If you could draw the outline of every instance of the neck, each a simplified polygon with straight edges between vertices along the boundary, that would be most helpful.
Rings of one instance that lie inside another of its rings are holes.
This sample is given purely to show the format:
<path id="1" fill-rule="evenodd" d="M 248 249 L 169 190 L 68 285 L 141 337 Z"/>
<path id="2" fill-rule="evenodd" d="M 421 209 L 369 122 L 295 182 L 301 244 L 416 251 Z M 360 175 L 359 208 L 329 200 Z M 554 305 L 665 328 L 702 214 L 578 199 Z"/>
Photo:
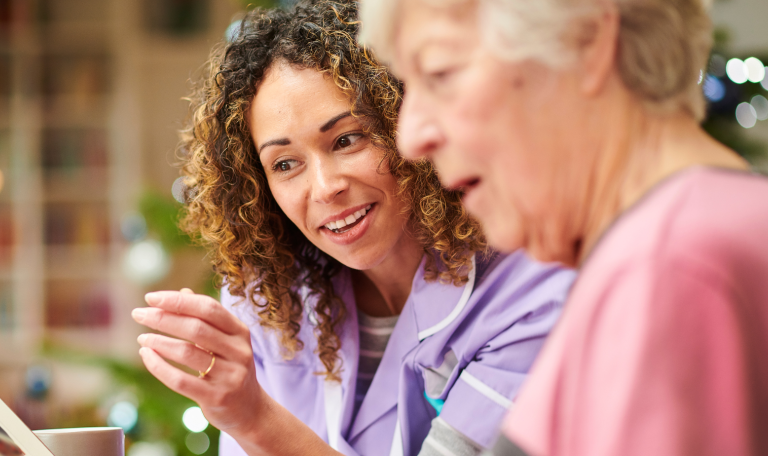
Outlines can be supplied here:
<path id="1" fill-rule="evenodd" d="M 594 189 L 586 204 L 587 214 L 575 257 L 580 265 L 597 242 L 602 234 L 617 217 L 635 203 L 661 181 L 673 174 L 694 166 L 705 166 L 744 170 L 749 168 L 745 161 L 706 134 L 692 117 L 682 113 L 663 116 L 651 113 L 644 108 L 630 108 L 607 130 L 612 132 L 597 153 L 592 179 Z"/>
<path id="2" fill-rule="evenodd" d="M 423 248 L 407 233 L 401 237 L 396 246 L 384 261 L 372 268 L 364 270 L 352 270 L 352 276 L 357 307 L 366 314 L 377 317 L 391 316 L 400 314 L 411 292 L 412 282 L 423 256 Z"/>

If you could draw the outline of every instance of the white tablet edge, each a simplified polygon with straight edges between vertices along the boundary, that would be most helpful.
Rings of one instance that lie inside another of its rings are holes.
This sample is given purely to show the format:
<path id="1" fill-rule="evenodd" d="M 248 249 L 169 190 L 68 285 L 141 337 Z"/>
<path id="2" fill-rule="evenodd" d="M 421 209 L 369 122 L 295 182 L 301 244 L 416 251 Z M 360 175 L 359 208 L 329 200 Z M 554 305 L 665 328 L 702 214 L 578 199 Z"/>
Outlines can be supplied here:
<path id="1" fill-rule="evenodd" d="M 27 456 L 54 456 L 50 451 L 23 422 L 0 398 L 0 426 L 21 449 Z"/>

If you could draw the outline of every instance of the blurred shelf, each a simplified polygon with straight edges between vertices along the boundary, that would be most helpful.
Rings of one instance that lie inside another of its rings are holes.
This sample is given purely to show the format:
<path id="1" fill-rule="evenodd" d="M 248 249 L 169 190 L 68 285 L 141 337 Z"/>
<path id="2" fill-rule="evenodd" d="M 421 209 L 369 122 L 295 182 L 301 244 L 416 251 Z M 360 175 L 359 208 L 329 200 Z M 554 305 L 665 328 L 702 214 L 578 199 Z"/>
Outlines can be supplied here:
<path id="1" fill-rule="evenodd" d="M 15 279 L 15 276 L 13 268 L 13 250 L 5 248 L 0 248 L 0 285 L 4 281 L 10 281 Z"/>
<path id="2" fill-rule="evenodd" d="M 50 169 L 44 170 L 44 202 L 51 203 L 84 202 L 106 202 L 109 198 L 109 186 L 108 169 L 104 167 L 76 167 L 69 169 Z"/>
<path id="3" fill-rule="evenodd" d="M 153 135 L 143 135 L 143 124 L 164 133 L 169 127 L 141 117 L 147 102 L 166 102 L 152 99 L 169 87 L 181 72 L 201 62 L 210 47 L 209 39 L 220 40 L 220 31 L 186 36 L 148 32 L 144 3 L 118 0 L 0 0 L 0 9 L 7 5 L 29 11 L 22 19 L 7 20 L 0 10 L 0 171 L 4 174 L 5 186 L 0 192 L 0 370 L 7 365 L 11 353 L 23 362 L 31 361 L 46 340 L 63 347 L 124 357 L 126 340 L 131 347 L 136 326 L 122 310 L 130 302 L 140 300 L 141 286 L 129 281 L 122 272 L 126 245 L 120 233 L 121 216 L 134 209 L 145 169 L 141 162 L 145 147 L 157 148 Z M 14 329 L 3 329 L 2 312 L 11 312 Z M 3 310 L 2 292 L 9 289 L 14 301 Z M 233 13 L 225 7 L 227 19 Z M 13 251 L 2 246 L 13 244 Z"/>
<path id="4" fill-rule="evenodd" d="M 15 365 L 24 365 L 28 363 L 31 356 L 36 352 L 38 347 L 31 345 L 27 332 L 16 329 L 17 330 L 5 331 L 0 330 L 0 347 L 4 347 L 0 352 L 0 367 L 6 368 Z"/>
<path id="5" fill-rule="evenodd" d="M 54 52 L 66 52 L 75 50 L 79 53 L 103 53 L 109 45 L 108 39 L 110 34 L 109 24 L 99 22 L 85 21 L 63 21 L 43 24 L 40 29 L 42 41 L 47 50 Z"/>
<path id="6" fill-rule="evenodd" d="M 66 330 L 67 329 L 80 329 L 84 330 L 97 329 L 108 329 L 112 323 L 112 299 L 108 280 L 78 279 L 58 279 L 48 278 L 45 284 L 46 288 L 45 319 L 47 328 Z"/>
<path id="7" fill-rule="evenodd" d="M 60 349 L 65 349 L 96 354 L 111 354 L 112 348 L 112 333 L 109 328 L 97 327 L 84 327 L 56 328 L 47 327 L 45 332 L 47 341 Z"/>
<path id="8" fill-rule="evenodd" d="M 40 25 L 44 27 L 59 23 L 82 22 L 105 24 L 109 24 L 109 17 L 111 2 L 107 1 L 85 0 L 47 0 L 39 5 L 39 13 Z"/>
<path id="9" fill-rule="evenodd" d="M 11 125 L 10 111 L 11 101 L 9 96 L 0 95 L 0 130 L 4 130 L 9 129 Z"/>
<path id="10" fill-rule="evenodd" d="M 103 128 L 105 119 L 107 115 L 110 97 L 106 95 L 90 94 L 64 94 L 46 97 L 44 104 L 44 120 L 47 128 Z"/>
<path id="11" fill-rule="evenodd" d="M 112 275 L 109 269 L 109 261 L 102 259 L 90 257 L 81 262 L 74 264 L 69 263 L 61 264 L 56 264 L 50 261 L 46 266 L 46 277 L 53 280 L 106 280 L 110 279 Z"/>
<path id="12" fill-rule="evenodd" d="M 112 239 L 113 223 L 110 217 L 108 202 L 79 201 L 77 202 L 66 202 L 46 203 L 43 208 L 43 216 L 44 228 L 43 235 L 46 246 L 54 248 L 91 248 L 88 246 L 102 246 L 106 249 Z"/>
<path id="13" fill-rule="evenodd" d="M 109 263 L 110 244 L 74 245 L 49 245 L 46 246 L 46 271 L 62 271 L 69 268 L 75 268 L 82 267 L 85 271 L 95 267 L 105 268 Z"/>

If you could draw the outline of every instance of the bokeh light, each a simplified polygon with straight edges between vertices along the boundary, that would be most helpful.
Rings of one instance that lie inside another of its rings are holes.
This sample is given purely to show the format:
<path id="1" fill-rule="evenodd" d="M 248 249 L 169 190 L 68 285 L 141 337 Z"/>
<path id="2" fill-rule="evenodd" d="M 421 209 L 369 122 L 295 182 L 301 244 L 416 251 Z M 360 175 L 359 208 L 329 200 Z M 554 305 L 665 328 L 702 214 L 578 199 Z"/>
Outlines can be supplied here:
<path id="1" fill-rule="evenodd" d="M 52 375 L 50 370 L 48 367 L 41 365 L 32 365 L 26 371 L 25 376 L 26 392 L 28 396 L 36 399 L 40 399 L 46 396 L 49 392 L 52 380 Z"/>
<path id="2" fill-rule="evenodd" d="M 210 440 L 208 436 L 202 432 L 197 433 L 191 433 L 187 435 L 185 442 L 188 449 L 193 453 L 197 455 L 200 455 L 204 453 L 209 449 L 210 445 Z"/>
<path id="3" fill-rule="evenodd" d="M 705 96 L 709 101 L 713 102 L 717 102 L 721 101 L 724 97 L 726 93 L 726 89 L 724 84 L 721 80 L 714 76 L 708 74 L 705 78 L 703 86 L 703 91 Z"/>
<path id="4" fill-rule="evenodd" d="M 187 429 L 194 433 L 198 433 L 204 431 L 208 427 L 209 423 L 205 417 L 200 407 L 194 406 L 184 411 L 182 418 L 182 422 Z"/>
<path id="5" fill-rule="evenodd" d="M 171 191 L 174 199 L 180 203 L 184 204 L 187 199 L 187 191 L 188 187 L 184 182 L 184 177 L 179 177 L 173 182 Z"/>
<path id="6" fill-rule="evenodd" d="M 726 74 L 730 80 L 737 84 L 742 84 L 748 81 L 748 69 L 745 63 L 741 60 L 737 58 L 733 58 L 728 61 L 726 65 Z"/>
<path id="7" fill-rule="evenodd" d="M 768 120 L 768 99 L 761 95 L 757 95 L 752 98 L 750 103 L 755 110 L 757 119 L 762 121 L 763 120 Z"/>
<path id="8" fill-rule="evenodd" d="M 754 57 L 750 57 L 743 62 L 747 70 L 748 81 L 755 83 L 761 83 L 765 78 L 766 72 L 764 64 L 758 59 Z"/>
<path id="9" fill-rule="evenodd" d="M 237 37 L 240 31 L 241 23 L 242 25 L 242 20 L 236 20 L 230 24 L 226 29 L 225 34 L 225 38 L 227 42 L 233 42 Z"/>
<path id="10" fill-rule="evenodd" d="M 755 126 L 757 121 L 757 114 L 755 108 L 749 103 L 743 102 L 737 106 L 736 111 L 736 117 L 737 121 L 742 127 L 747 129 L 751 128 Z"/>
<path id="11" fill-rule="evenodd" d="M 768 77 L 765 77 L 761 83 L 761 84 L 764 89 L 768 91 Z M 768 72 L 768 67 L 766 67 L 766 72 Z"/>
<path id="12" fill-rule="evenodd" d="M 127 456 L 176 456 L 176 453 L 174 449 L 168 442 L 161 441 L 159 442 L 137 442 L 133 444 L 127 452 Z"/>
<path id="13" fill-rule="evenodd" d="M 131 242 L 136 242 L 144 239 L 147 233 L 147 224 L 143 215 L 137 212 L 129 212 L 122 217 L 120 225 L 121 231 L 125 239 Z"/>
<path id="14" fill-rule="evenodd" d="M 170 258 L 159 241 L 149 239 L 143 241 L 137 242 L 130 247 L 124 259 L 123 270 L 127 277 L 137 283 L 142 284 L 151 284 L 163 278 L 169 272 L 171 264 Z"/>
<path id="15" fill-rule="evenodd" d="M 130 402 L 126 401 L 121 401 L 114 404 L 110 409 L 107 419 L 107 423 L 111 426 L 120 427 L 126 433 L 132 430 L 136 426 L 138 419 L 138 411 L 136 406 Z"/>

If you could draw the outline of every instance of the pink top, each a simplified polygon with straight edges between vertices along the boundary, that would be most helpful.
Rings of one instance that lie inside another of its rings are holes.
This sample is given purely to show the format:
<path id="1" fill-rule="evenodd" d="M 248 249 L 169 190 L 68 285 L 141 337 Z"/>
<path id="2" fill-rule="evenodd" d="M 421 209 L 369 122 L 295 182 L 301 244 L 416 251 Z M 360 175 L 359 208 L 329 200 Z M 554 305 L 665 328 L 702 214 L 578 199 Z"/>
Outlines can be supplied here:
<path id="1" fill-rule="evenodd" d="M 546 345 L 503 428 L 506 435 L 532 456 L 768 456 L 768 179 L 740 172 L 695 167 L 666 180 L 613 224 L 585 264 L 566 304 L 564 315 Z"/>

